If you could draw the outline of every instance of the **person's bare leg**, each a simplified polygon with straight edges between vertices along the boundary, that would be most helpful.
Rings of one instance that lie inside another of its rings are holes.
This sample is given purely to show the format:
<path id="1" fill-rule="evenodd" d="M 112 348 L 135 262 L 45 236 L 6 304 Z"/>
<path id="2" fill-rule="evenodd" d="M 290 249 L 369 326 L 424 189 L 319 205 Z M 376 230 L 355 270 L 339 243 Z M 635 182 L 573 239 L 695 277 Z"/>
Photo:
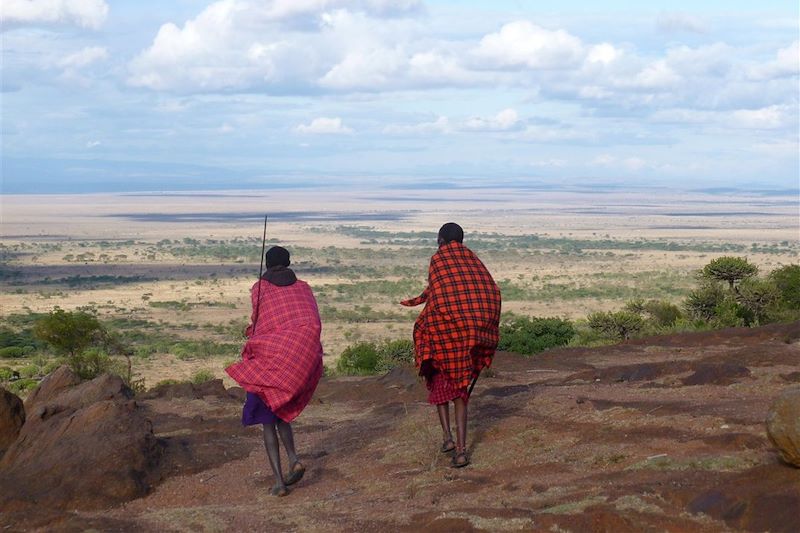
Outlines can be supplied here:
<path id="1" fill-rule="evenodd" d="M 264 442 L 269 462 L 275 476 L 276 482 L 273 488 L 273 494 L 287 491 L 282 474 L 279 443 L 275 425 L 271 424 L 263 424 L 263 434 Z"/>
<path id="2" fill-rule="evenodd" d="M 291 424 L 283 421 L 284 420 L 278 420 L 276 427 L 282 443 L 286 451 L 290 467 L 298 462 L 293 436 Z"/>
<path id="3" fill-rule="evenodd" d="M 467 414 L 467 403 L 461 398 L 454 399 L 456 426 L 457 424 L 456 433 L 456 459 L 458 459 L 458 455 L 466 454 Z M 467 461 L 466 456 L 465 456 L 463 461 Z"/>
<path id="4" fill-rule="evenodd" d="M 443 432 L 443 440 L 442 451 L 446 451 L 447 445 L 454 442 L 453 441 L 450 424 L 449 407 L 449 402 L 447 403 L 437 404 L 437 411 L 439 419 Z"/>

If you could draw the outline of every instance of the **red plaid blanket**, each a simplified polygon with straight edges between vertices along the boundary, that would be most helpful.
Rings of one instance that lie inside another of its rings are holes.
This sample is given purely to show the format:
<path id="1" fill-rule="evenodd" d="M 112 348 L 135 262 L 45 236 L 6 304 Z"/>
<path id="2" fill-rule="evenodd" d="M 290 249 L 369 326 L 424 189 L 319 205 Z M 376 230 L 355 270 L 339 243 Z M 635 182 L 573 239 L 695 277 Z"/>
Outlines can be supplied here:
<path id="1" fill-rule="evenodd" d="M 414 325 L 414 336 L 417 366 L 421 368 L 423 361 L 431 360 L 434 367 L 439 371 L 456 387 L 466 387 L 477 373 L 491 364 L 499 339 L 499 324 L 501 305 L 501 297 L 499 289 L 485 266 L 475 254 L 461 243 L 452 242 L 442 246 L 432 257 L 429 269 L 428 286 L 419 297 L 400 302 L 407 307 L 427 303 Z"/>
<path id="2" fill-rule="evenodd" d="M 242 350 L 242 360 L 226 368 L 227 373 L 248 392 L 258 394 L 278 417 L 288 422 L 296 418 L 309 402 L 317 386 L 322 374 L 321 322 L 315 298 L 309 286 L 303 280 L 282 288 L 261 279 L 251 290 L 252 307 L 251 324 L 247 331 L 248 339 Z M 257 306 L 258 283 L 261 283 L 261 303 Z M 255 311 L 258 306 L 259 316 L 254 331 L 252 325 L 255 320 Z"/>

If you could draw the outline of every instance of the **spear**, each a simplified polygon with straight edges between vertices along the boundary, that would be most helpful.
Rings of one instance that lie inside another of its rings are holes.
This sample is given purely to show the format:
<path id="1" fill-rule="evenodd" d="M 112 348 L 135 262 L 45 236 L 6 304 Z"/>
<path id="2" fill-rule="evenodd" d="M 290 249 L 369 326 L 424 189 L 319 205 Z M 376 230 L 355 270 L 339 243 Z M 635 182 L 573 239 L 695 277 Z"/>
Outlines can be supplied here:
<path id="1" fill-rule="evenodd" d="M 256 311 L 252 329 L 254 334 L 256 326 L 259 316 L 260 300 L 261 288 L 261 278 L 263 274 L 263 270 L 265 257 L 265 244 L 266 240 L 267 220 L 268 217 L 265 213 L 264 222 L 263 235 L 262 240 L 261 261 L 259 270 L 258 283 L 258 291 L 257 296 Z"/>

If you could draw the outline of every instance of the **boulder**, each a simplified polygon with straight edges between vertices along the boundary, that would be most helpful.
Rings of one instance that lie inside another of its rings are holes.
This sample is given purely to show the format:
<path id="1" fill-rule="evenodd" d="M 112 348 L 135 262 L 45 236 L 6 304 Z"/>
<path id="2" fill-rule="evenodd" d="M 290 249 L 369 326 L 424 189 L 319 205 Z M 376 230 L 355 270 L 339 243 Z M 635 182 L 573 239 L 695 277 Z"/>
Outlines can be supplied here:
<path id="1" fill-rule="evenodd" d="M 22 400 L 12 393 L 0 387 L 0 459 L 10 445 L 16 440 L 25 421 L 25 412 Z"/>
<path id="2" fill-rule="evenodd" d="M 62 366 L 46 376 L 38 386 L 30 393 L 25 402 L 25 407 L 28 412 L 36 405 L 44 402 L 56 396 L 62 392 L 80 383 L 82 380 L 65 365 Z"/>
<path id="3" fill-rule="evenodd" d="M 63 509 L 90 509 L 106 507 L 144 495 L 159 476 L 157 469 L 162 448 L 153 434 L 152 425 L 135 401 L 131 400 L 132 393 L 117 376 L 104 375 L 79 385 L 67 386 L 72 378 L 60 368 L 43 381 L 18 437 L 0 460 L 0 507 L 11 512 L 30 512 L 31 508 Z"/>
<path id="4" fill-rule="evenodd" d="M 768 437 L 779 451 L 784 461 L 800 468 L 800 387 L 796 386 L 784 390 L 773 403 L 768 413 L 766 421 Z"/>

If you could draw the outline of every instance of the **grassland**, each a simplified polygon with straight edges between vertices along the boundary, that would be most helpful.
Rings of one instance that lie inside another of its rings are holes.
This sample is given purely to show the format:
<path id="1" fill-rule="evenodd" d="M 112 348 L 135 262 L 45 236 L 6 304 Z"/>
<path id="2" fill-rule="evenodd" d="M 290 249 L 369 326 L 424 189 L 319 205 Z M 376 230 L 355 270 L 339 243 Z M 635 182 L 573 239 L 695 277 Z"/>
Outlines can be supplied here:
<path id="1" fill-rule="evenodd" d="M 435 249 L 435 230 L 444 221 L 457 220 L 467 229 L 466 244 L 478 252 L 503 289 L 504 311 L 539 316 L 560 316 L 580 320 L 593 311 L 615 309 L 634 298 L 655 298 L 679 303 L 694 284 L 697 269 L 718 255 L 744 255 L 764 271 L 799 261 L 795 199 L 780 197 L 714 197 L 716 204 L 700 193 L 678 200 L 667 195 L 658 202 L 634 195 L 538 194 L 517 191 L 482 194 L 447 191 L 435 211 L 421 211 L 417 201 L 427 193 L 417 192 L 397 202 L 363 193 L 318 195 L 311 198 L 288 192 L 279 198 L 255 196 L 241 207 L 241 196 L 210 198 L 186 196 L 112 197 L 105 202 L 89 196 L 61 197 L 4 197 L 3 239 L 0 243 L 0 325 L 17 331 L 57 305 L 65 309 L 92 308 L 133 347 L 135 373 L 151 385 L 163 379 L 185 379 L 204 368 L 222 377 L 224 365 L 237 357 L 249 311 L 248 291 L 258 272 L 260 245 L 258 208 L 275 213 L 267 243 L 289 246 L 298 276 L 309 281 L 317 296 L 324 322 L 323 342 L 329 364 L 353 341 L 408 338 L 416 312 L 397 305 L 400 299 L 418 294 L 424 287 L 428 259 Z M 0 361 L 0 366 L 23 368 L 44 362 L 46 358 L 35 356 Z M 308 211 L 310 201 L 319 211 Z"/>

